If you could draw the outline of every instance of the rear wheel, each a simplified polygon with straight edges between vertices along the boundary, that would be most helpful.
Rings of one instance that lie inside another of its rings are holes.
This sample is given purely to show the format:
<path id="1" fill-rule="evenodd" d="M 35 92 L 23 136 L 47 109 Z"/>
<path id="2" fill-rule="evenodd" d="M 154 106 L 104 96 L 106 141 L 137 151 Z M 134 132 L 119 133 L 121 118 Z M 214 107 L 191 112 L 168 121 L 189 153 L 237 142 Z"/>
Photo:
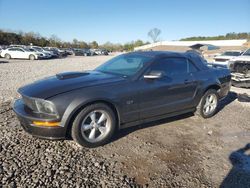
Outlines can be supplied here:
<path id="1" fill-rule="evenodd" d="M 7 59 L 11 59 L 11 58 L 10 54 L 5 54 L 5 58 Z"/>
<path id="2" fill-rule="evenodd" d="M 213 89 L 210 89 L 204 94 L 198 106 L 197 105 L 196 113 L 197 115 L 202 117 L 205 118 L 209 118 L 213 116 L 217 111 L 219 99 L 217 91 Z"/>
<path id="3" fill-rule="evenodd" d="M 35 60 L 35 56 L 34 55 L 30 55 L 29 58 L 31 60 Z"/>
<path id="4" fill-rule="evenodd" d="M 101 103 L 97 103 L 86 107 L 77 115 L 74 121 L 72 126 L 71 133 L 73 140 L 77 142 L 79 145 L 87 147 L 95 147 L 103 145 L 107 143 L 110 139 L 114 133 L 116 124 L 116 119 L 113 111 L 110 107 L 105 104 Z"/>

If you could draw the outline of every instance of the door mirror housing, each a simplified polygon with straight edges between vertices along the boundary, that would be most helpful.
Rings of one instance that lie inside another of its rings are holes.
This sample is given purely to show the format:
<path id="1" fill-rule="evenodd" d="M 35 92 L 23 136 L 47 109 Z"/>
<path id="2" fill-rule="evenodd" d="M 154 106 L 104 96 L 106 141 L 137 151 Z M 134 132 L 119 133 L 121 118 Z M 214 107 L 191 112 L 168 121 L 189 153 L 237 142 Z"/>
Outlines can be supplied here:
<path id="1" fill-rule="evenodd" d="M 145 75 L 144 76 L 145 79 L 158 79 L 162 77 L 163 77 L 163 73 L 160 71 L 151 71 L 151 72 Z"/>

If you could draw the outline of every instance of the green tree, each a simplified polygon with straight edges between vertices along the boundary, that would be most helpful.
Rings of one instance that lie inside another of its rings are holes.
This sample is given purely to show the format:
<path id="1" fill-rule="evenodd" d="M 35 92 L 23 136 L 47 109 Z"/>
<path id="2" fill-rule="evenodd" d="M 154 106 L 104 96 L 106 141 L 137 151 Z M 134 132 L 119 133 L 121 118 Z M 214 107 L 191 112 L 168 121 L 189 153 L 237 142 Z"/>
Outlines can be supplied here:
<path id="1" fill-rule="evenodd" d="M 90 48 L 97 49 L 99 46 L 97 42 L 95 41 L 94 41 L 89 44 Z"/>
<path id="2" fill-rule="evenodd" d="M 138 47 L 144 45 L 144 44 L 142 40 L 138 40 L 134 42 L 134 47 Z"/>
<path id="3" fill-rule="evenodd" d="M 79 47 L 82 48 L 89 48 L 89 46 L 86 42 L 82 41 L 79 41 Z"/>

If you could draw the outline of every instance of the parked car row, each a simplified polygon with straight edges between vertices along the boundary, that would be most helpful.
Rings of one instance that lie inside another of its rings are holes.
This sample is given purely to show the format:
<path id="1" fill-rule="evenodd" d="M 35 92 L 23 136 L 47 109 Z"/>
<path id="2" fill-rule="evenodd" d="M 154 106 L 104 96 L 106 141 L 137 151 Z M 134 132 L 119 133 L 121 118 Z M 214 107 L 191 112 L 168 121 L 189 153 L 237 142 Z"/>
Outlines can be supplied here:
<path id="1" fill-rule="evenodd" d="M 50 49 L 49 47 L 43 48 L 38 46 L 34 46 L 30 45 L 31 46 L 19 45 L 11 45 L 9 46 L 1 47 L 0 56 L 7 59 L 28 59 L 32 60 L 43 59 L 58 58 L 62 57 L 66 57 L 67 55 L 64 51 L 57 48 L 51 47 Z"/>
<path id="2" fill-rule="evenodd" d="M 65 48 L 61 49 L 54 47 L 44 47 L 29 45 L 30 46 L 22 45 L 11 45 L 9 46 L 0 46 L 0 56 L 7 59 L 27 59 L 34 60 L 41 59 L 60 58 L 65 57 L 69 55 L 82 56 L 105 55 L 108 55 L 108 51 L 104 49 L 91 49 L 71 48 Z"/>
<path id="3" fill-rule="evenodd" d="M 19 47 L 11 47 L 6 49 L 5 49 L 1 51 L 1 57 L 3 57 L 7 59 L 12 59 L 10 58 L 17 59 L 28 59 L 33 60 L 38 59 L 45 58 L 44 54 L 42 53 L 35 52 L 30 50 L 31 49 Z"/>
<path id="4" fill-rule="evenodd" d="M 72 51 L 72 55 L 79 56 L 87 56 L 102 55 L 109 55 L 109 52 L 107 50 L 103 49 L 85 49 L 77 48 L 73 48 Z"/>

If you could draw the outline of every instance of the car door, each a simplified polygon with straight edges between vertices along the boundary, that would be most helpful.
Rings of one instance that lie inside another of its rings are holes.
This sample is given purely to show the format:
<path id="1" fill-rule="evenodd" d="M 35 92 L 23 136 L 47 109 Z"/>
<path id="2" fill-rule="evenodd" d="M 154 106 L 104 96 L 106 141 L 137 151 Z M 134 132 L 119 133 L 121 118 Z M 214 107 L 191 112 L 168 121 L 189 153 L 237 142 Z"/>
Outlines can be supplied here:
<path id="1" fill-rule="evenodd" d="M 10 49 L 11 53 L 11 57 L 14 58 L 22 59 L 25 58 L 25 54 L 24 50 L 23 50 L 20 48 L 12 48 L 14 49 Z"/>
<path id="2" fill-rule="evenodd" d="M 162 72 L 162 77 L 155 79 L 147 79 L 142 77 L 140 81 L 141 81 L 140 99 L 139 105 L 140 111 L 140 118 L 142 119 L 165 114 L 178 111 L 183 110 L 190 108 L 195 92 L 196 92 L 197 84 L 194 79 L 191 72 L 189 70 L 190 67 L 189 62 L 186 58 L 174 57 L 170 57 L 166 58 L 163 58 L 152 64 L 146 72 L 146 74 L 150 74 L 150 72 Z"/>
<path id="3" fill-rule="evenodd" d="M 8 50 L 8 54 L 10 54 L 11 58 L 19 58 L 20 55 L 18 49 L 16 48 L 11 48 L 9 49 Z"/>
<path id="4" fill-rule="evenodd" d="M 30 58 L 29 57 L 29 53 L 26 51 L 20 48 L 18 48 L 19 56 L 19 58 L 26 59 Z"/>

